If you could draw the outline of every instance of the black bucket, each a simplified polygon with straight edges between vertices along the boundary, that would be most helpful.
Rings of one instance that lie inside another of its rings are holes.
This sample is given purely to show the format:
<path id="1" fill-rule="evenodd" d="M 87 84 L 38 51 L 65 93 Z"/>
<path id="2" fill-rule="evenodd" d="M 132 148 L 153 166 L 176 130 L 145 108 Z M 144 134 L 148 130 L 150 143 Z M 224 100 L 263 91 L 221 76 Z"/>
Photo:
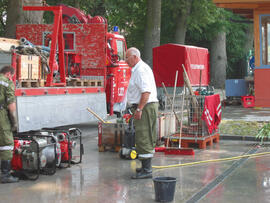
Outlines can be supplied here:
<path id="1" fill-rule="evenodd" d="M 173 201 L 174 197 L 176 181 L 176 178 L 172 177 L 155 177 L 157 178 L 153 178 L 154 183 L 155 195 L 155 201 L 160 202 L 168 202 Z"/>

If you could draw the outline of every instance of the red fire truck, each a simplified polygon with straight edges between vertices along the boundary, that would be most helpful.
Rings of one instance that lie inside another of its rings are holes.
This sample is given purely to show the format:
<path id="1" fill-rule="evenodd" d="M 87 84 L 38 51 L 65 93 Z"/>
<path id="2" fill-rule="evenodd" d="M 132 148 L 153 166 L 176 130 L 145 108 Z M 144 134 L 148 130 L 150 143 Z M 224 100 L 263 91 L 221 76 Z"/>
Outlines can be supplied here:
<path id="1" fill-rule="evenodd" d="M 111 33 L 106 32 L 108 28 L 106 19 L 100 16 L 91 17 L 84 14 L 79 10 L 74 8 L 62 5 L 58 6 L 27 6 L 22 9 L 32 11 L 52 11 L 54 14 L 54 24 L 29 24 L 17 25 L 16 30 L 16 37 L 20 43 L 20 47 L 34 47 L 34 53 L 36 49 L 35 46 L 41 47 L 41 53 L 45 52 L 49 52 L 49 58 L 44 63 L 44 58 L 42 54 L 19 53 L 14 50 L 4 55 L 0 54 L 0 58 L 8 61 L 12 60 L 12 64 L 16 69 L 16 74 L 14 78 L 14 83 L 16 83 L 16 92 L 17 108 L 19 127 L 18 131 L 22 132 L 30 130 L 37 130 L 46 127 L 52 127 L 82 123 L 88 122 L 96 119 L 85 109 L 88 107 L 95 111 L 100 117 L 105 118 L 108 112 L 113 113 L 116 109 L 121 110 L 121 103 L 123 102 L 131 73 L 131 69 L 124 61 L 126 50 L 126 43 L 124 37 L 115 32 Z"/>

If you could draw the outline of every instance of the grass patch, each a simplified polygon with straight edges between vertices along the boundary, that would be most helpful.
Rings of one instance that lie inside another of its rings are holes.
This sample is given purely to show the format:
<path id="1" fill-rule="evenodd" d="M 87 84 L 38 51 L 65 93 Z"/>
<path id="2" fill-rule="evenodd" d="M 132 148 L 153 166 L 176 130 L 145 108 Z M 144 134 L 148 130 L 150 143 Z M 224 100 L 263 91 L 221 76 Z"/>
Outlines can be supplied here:
<path id="1" fill-rule="evenodd" d="M 219 125 L 220 134 L 244 136 L 256 136 L 261 128 L 266 124 L 270 123 L 269 122 L 265 122 L 249 121 L 236 121 L 222 120 L 220 124 Z"/>

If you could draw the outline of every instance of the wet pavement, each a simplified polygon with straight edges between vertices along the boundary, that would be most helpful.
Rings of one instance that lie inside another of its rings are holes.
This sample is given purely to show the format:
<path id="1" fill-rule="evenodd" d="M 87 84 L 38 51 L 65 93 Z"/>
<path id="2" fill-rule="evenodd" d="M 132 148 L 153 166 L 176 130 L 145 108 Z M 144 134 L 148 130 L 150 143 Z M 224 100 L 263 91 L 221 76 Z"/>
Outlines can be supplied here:
<path id="1" fill-rule="evenodd" d="M 248 121 L 270 121 L 270 108 L 244 108 L 241 106 L 227 106 L 224 108 L 223 106 L 222 115 L 222 119 L 227 120 L 234 120 L 239 121 L 237 120 Z"/>
<path id="2" fill-rule="evenodd" d="M 97 140 L 97 128 L 96 124 L 87 124 L 78 126 L 83 132 L 83 141 L 85 153 L 81 164 L 73 165 L 69 168 L 61 169 L 57 169 L 57 173 L 51 176 L 47 175 L 41 175 L 37 181 L 22 180 L 18 183 L 10 184 L 0 184 L 0 202 L 16 202 L 20 203 L 31 202 L 67 202 L 122 203 L 155 202 L 154 184 L 152 179 L 136 180 L 130 179 L 131 175 L 135 173 L 135 169 L 140 166 L 138 160 L 128 160 L 120 159 L 118 153 L 108 151 L 104 152 L 98 152 Z M 270 202 L 270 157 L 268 153 L 267 155 L 251 158 L 244 157 L 237 159 L 228 161 L 208 162 L 190 166 L 174 167 L 162 169 L 154 169 L 153 177 L 165 176 L 176 177 L 176 182 L 175 193 L 173 202 L 202 202 L 239 203 Z M 239 156 L 249 153 L 270 152 L 270 145 L 265 145 L 258 147 L 258 142 L 225 140 L 220 139 L 220 142 L 207 147 L 205 150 L 195 149 L 195 156 L 169 155 L 165 155 L 161 152 L 156 153 L 152 162 L 154 166 L 164 166 L 208 160 L 218 159 Z M 227 111 L 231 110 L 230 118 L 237 109 L 230 109 L 226 108 L 223 115 L 226 115 Z M 238 114 L 237 118 L 246 117 L 246 111 L 242 114 Z M 267 112 L 263 117 L 266 121 L 270 116 Z"/>

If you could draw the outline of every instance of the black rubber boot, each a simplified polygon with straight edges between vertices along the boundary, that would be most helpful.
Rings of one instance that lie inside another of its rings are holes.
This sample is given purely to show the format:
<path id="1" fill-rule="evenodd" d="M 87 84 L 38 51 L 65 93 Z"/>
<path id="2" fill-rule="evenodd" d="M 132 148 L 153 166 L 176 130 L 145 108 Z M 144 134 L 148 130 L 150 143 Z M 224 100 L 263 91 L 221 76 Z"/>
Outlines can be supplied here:
<path id="1" fill-rule="evenodd" d="M 136 168 L 136 173 L 138 173 L 142 171 L 143 164 L 143 160 L 139 160 L 141 161 L 141 167 L 140 168 Z"/>
<path id="2" fill-rule="evenodd" d="M 142 168 L 136 168 L 136 173 L 138 173 L 142 171 Z"/>
<path id="3" fill-rule="evenodd" d="M 140 171 L 135 174 L 137 175 L 135 175 L 130 178 L 135 179 L 141 179 L 152 178 L 152 173 L 151 158 L 147 159 L 142 160 L 142 167 Z M 137 169 L 136 170 L 137 172 Z"/>
<path id="4" fill-rule="evenodd" d="M 14 177 L 10 174 L 11 166 L 11 161 L 9 160 L 2 160 L 1 163 L 1 173 L 2 171 L 1 178 L 1 183 L 12 183 L 17 182 L 20 180 L 16 177 Z"/>

